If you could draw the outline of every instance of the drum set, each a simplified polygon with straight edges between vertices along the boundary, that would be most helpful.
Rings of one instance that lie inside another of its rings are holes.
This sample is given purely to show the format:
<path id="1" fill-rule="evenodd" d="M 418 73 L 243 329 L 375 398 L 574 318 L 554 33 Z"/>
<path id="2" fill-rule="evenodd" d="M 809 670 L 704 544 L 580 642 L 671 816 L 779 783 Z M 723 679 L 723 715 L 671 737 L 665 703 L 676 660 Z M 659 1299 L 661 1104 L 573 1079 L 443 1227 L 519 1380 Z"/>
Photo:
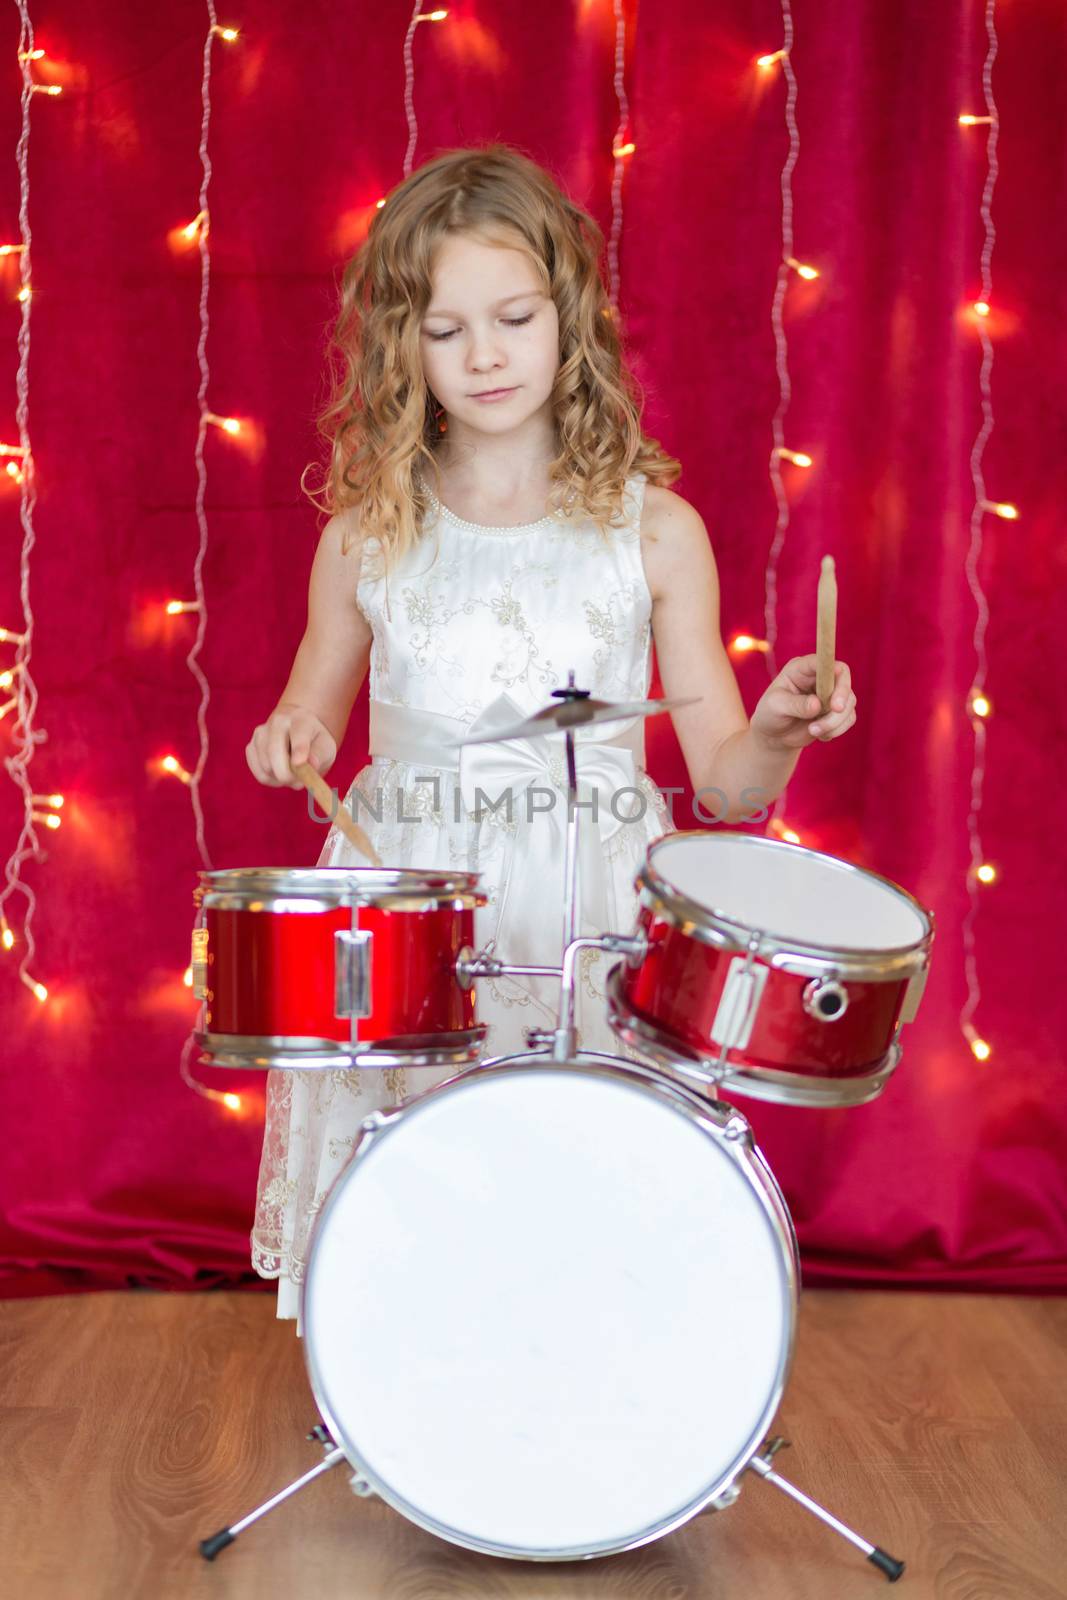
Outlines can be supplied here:
<path id="1" fill-rule="evenodd" d="M 672 702 L 606 703 L 574 687 L 574 673 L 551 704 L 493 739 L 564 733 L 568 792 L 562 952 L 559 967 L 516 966 L 474 943 L 474 911 L 487 903 L 476 874 L 368 868 L 202 872 L 196 894 L 193 963 L 203 1064 L 316 1071 L 399 1066 L 455 1066 L 455 1076 L 367 1119 L 316 1220 L 301 1297 L 304 1352 L 324 1456 L 303 1476 L 199 1546 L 210 1561 L 250 1524 L 325 1472 L 345 1463 L 355 1495 L 378 1497 L 417 1525 L 454 1544 L 496 1556 L 547 1562 L 592 1558 L 634 1549 L 737 1499 L 746 1471 L 775 1486 L 851 1543 L 893 1582 L 904 1565 L 841 1522 L 776 1471 L 782 1439 L 767 1437 L 790 1372 L 797 1316 L 799 1257 L 789 1209 L 744 1117 L 721 1093 L 811 1107 L 853 1106 L 880 1096 L 901 1058 L 900 1029 L 915 1016 L 929 966 L 933 919 L 909 893 L 885 878 L 815 850 L 741 832 L 671 832 L 650 845 L 639 875 L 636 927 L 578 938 L 579 814 L 574 729 L 664 712 Z M 558 977 L 561 992 L 555 1030 L 528 1030 L 525 1053 L 485 1059 L 475 988 L 481 977 L 525 974 Z M 579 951 L 589 947 L 619 955 L 606 983 L 610 1026 L 647 1063 L 578 1048 L 574 980 Z"/>

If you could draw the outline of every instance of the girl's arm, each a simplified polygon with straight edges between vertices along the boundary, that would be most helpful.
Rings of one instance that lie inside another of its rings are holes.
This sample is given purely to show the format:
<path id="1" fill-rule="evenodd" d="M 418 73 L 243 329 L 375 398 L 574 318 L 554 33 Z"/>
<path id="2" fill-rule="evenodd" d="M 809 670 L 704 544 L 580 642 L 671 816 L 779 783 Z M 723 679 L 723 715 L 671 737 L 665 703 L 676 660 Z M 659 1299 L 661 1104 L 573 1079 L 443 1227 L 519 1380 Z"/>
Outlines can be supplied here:
<path id="1" fill-rule="evenodd" d="M 674 711 L 672 718 L 694 790 L 716 789 L 726 796 L 726 812 L 718 795 L 706 808 L 723 822 L 736 822 L 775 800 L 790 780 L 802 748 L 811 741 L 836 737 L 855 721 L 855 700 L 846 663 L 836 662 L 832 712 L 820 717 L 818 701 L 807 691 L 815 687 L 814 655 L 790 660 L 764 694 L 750 722 L 720 632 L 720 596 L 717 567 L 704 522 L 693 506 L 671 491 L 649 485 L 646 492 L 641 536 L 646 574 L 653 600 L 652 626 L 664 697 L 701 696 L 699 703 Z"/>
<path id="2" fill-rule="evenodd" d="M 299 788 L 304 786 L 291 776 L 291 763 L 308 760 L 323 774 L 332 765 L 348 724 L 354 702 L 368 670 L 373 634 L 356 600 L 361 563 L 361 541 L 358 535 L 358 509 L 352 508 L 332 516 L 322 531 L 309 578 L 307 625 L 279 702 L 265 723 L 256 728 L 245 752 L 252 773 L 263 783 Z M 347 554 L 341 553 L 345 532 L 353 539 Z"/>

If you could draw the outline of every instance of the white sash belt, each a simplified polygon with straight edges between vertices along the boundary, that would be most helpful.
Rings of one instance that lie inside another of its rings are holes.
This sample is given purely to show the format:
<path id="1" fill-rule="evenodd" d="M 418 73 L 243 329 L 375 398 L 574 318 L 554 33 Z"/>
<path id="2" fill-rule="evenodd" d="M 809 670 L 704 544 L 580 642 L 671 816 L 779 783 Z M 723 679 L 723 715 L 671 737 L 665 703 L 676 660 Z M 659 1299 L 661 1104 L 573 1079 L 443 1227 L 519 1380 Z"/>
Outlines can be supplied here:
<path id="1" fill-rule="evenodd" d="M 558 965 L 562 950 L 563 891 L 568 795 L 555 786 L 551 771 L 566 759 L 563 733 L 457 747 L 458 739 L 518 722 L 526 713 L 504 692 L 470 724 L 437 713 L 370 700 L 370 755 L 458 774 L 459 788 L 468 814 L 495 808 L 515 821 L 514 845 L 506 864 L 495 931 L 497 958 L 522 965 Z M 610 738 L 597 737 L 604 724 L 576 730 L 575 754 L 580 812 L 578 893 L 582 934 L 607 931 L 607 872 L 601 845 L 622 827 L 643 817 L 647 802 L 636 783 L 644 761 L 644 719 L 634 718 Z"/>

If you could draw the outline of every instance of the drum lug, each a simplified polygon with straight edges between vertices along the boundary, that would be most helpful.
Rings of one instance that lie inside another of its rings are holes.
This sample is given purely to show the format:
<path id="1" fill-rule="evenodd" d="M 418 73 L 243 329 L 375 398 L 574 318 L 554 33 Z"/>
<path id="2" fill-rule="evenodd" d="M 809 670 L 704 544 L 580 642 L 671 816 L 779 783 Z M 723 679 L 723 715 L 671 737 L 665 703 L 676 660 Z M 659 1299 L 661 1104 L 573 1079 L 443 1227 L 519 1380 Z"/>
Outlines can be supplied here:
<path id="1" fill-rule="evenodd" d="M 754 1146 L 751 1126 L 745 1117 L 739 1113 L 733 1112 L 722 1126 L 721 1130 L 725 1139 L 732 1143 L 742 1144 L 750 1149 Z"/>
<path id="2" fill-rule="evenodd" d="M 357 1495 L 364 1498 L 373 1496 L 375 1492 L 369 1482 L 363 1478 L 358 1473 L 354 1473 L 349 1480 L 349 1484 L 352 1491 Z"/>
<path id="3" fill-rule="evenodd" d="M 372 933 L 367 930 L 355 930 L 339 929 L 334 932 L 335 960 L 335 1016 L 340 1019 L 368 1017 L 371 1012 L 371 967 Z"/>
<path id="4" fill-rule="evenodd" d="M 191 966 L 192 986 L 194 997 L 200 1001 L 209 1000 L 208 981 L 208 966 L 209 962 L 208 941 L 208 928 L 199 922 L 192 930 Z"/>
<path id="5" fill-rule="evenodd" d="M 848 1008 L 849 998 L 847 989 L 835 979 L 826 977 L 811 980 L 802 991 L 802 1004 L 807 1014 L 822 1022 L 834 1022 L 843 1017 Z"/>
<path id="6" fill-rule="evenodd" d="M 741 1485 L 735 1480 L 729 1484 L 703 1508 L 704 1512 L 719 1511 L 729 1508 L 739 1499 L 741 1491 Z"/>

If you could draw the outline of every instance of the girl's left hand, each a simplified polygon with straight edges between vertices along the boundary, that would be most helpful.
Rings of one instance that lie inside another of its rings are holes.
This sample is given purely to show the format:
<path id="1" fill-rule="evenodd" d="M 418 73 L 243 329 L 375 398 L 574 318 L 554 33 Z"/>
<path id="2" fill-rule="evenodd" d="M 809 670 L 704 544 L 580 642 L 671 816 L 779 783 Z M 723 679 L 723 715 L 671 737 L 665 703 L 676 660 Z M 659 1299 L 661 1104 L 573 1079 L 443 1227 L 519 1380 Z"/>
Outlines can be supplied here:
<path id="1" fill-rule="evenodd" d="M 856 722 L 856 697 L 851 687 L 850 669 L 845 662 L 834 662 L 834 682 L 829 711 L 822 715 L 819 699 L 813 692 L 816 679 L 816 657 L 815 653 L 790 660 L 767 689 L 755 709 L 750 724 L 752 731 L 769 748 L 780 750 L 800 750 L 815 742 L 829 742 L 847 731 Z"/>

